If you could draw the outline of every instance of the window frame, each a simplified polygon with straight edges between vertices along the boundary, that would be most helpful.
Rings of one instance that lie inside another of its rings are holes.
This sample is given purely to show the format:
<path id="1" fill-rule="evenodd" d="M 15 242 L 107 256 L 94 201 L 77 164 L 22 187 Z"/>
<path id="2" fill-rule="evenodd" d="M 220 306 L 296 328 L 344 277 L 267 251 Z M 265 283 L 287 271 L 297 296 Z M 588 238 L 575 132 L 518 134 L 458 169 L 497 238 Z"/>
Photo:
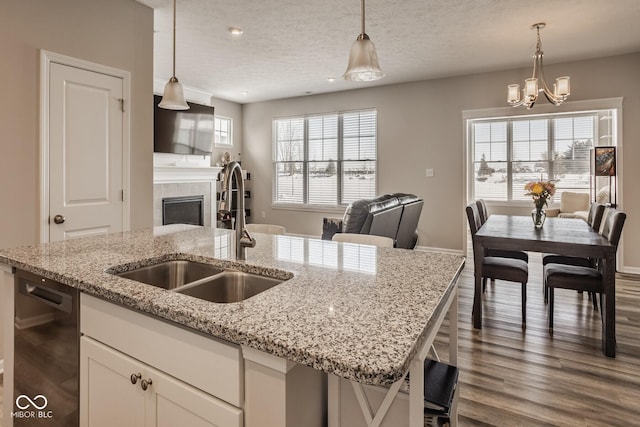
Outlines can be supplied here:
<path id="1" fill-rule="evenodd" d="M 233 147 L 234 143 L 233 138 L 233 118 L 225 116 L 218 115 L 214 115 L 214 147 L 221 148 L 228 148 Z M 216 142 L 216 138 L 220 133 L 216 126 L 217 120 L 224 121 L 228 122 L 228 138 L 229 144 L 224 144 Z"/>
<path id="2" fill-rule="evenodd" d="M 604 110 L 611 110 L 615 112 L 616 122 L 611 130 L 612 134 L 610 139 L 606 141 L 595 141 L 595 146 L 606 146 L 615 145 L 617 149 L 618 163 L 617 167 L 618 201 L 622 201 L 622 153 L 623 149 L 622 126 L 622 109 L 623 97 L 591 100 L 566 102 L 559 106 L 547 104 L 533 107 L 535 112 L 528 114 L 520 108 L 507 107 L 471 110 L 466 110 L 462 112 L 464 135 L 463 141 L 464 171 L 465 178 L 463 182 L 466 204 L 475 200 L 474 187 L 474 160 L 472 126 L 473 120 L 490 119 L 496 120 L 500 119 L 511 120 L 518 118 L 529 120 L 555 115 L 556 117 L 594 113 Z M 494 206 L 515 207 L 530 207 L 530 200 L 488 200 L 487 204 Z M 507 141 L 509 154 L 511 154 L 511 142 Z M 553 200 L 555 205 L 560 200 Z M 551 139 L 548 144 L 554 144 Z"/>
<path id="3" fill-rule="evenodd" d="M 342 213 L 349 202 L 343 202 L 343 183 L 344 173 L 343 166 L 345 162 L 363 161 L 374 162 L 375 168 L 375 174 L 373 178 L 373 194 L 369 197 L 376 197 L 378 186 L 378 113 L 377 108 L 364 108 L 362 109 L 317 113 L 280 117 L 273 117 L 272 122 L 272 202 L 271 207 L 277 209 L 337 213 Z M 316 161 L 309 160 L 309 119 L 326 116 L 338 116 L 337 131 L 337 159 L 334 160 L 336 164 L 336 188 L 338 204 L 309 204 L 309 182 L 310 165 Z M 277 200 L 278 191 L 277 184 L 277 176 L 278 164 L 283 162 L 277 160 L 278 151 L 276 132 L 278 120 L 295 120 L 303 119 L 303 159 L 295 162 L 303 164 L 303 203 L 282 202 Z M 375 131 L 374 140 L 375 158 L 362 160 L 344 159 L 344 116 L 349 114 L 373 112 L 375 116 Z"/>

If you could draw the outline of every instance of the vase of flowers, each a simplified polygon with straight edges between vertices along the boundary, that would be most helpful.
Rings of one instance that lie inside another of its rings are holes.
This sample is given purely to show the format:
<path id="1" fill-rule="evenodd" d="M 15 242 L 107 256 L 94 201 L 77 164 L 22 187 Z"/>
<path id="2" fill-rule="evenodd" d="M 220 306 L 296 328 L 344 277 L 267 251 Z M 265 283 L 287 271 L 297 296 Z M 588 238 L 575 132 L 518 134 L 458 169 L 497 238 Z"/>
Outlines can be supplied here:
<path id="1" fill-rule="evenodd" d="M 527 183 L 524 188 L 527 192 L 526 195 L 531 196 L 533 200 L 535 208 L 531 211 L 532 218 L 534 225 L 538 229 L 542 227 L 546 218 L 546 214 L 543 208 L 548 205 L 548 199 L 552 197 L 555 193 L 555 184 L 550 181 L 538 180 L 540 181 L 532 181 Z"/>

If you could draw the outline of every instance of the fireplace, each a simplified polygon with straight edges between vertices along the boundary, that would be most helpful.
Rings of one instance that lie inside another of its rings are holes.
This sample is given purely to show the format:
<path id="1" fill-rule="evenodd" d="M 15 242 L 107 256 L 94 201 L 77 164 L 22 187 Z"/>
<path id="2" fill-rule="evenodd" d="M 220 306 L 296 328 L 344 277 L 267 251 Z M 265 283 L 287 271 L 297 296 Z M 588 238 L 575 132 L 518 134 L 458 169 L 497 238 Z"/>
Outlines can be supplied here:
<path id="1" fill-rule="evenodd" d="M 162 225 L 174 224 L 178 223 L 204 226 L 204 195 L 198 195 L 196 196 L 170 197 L 162 199 Z"/>

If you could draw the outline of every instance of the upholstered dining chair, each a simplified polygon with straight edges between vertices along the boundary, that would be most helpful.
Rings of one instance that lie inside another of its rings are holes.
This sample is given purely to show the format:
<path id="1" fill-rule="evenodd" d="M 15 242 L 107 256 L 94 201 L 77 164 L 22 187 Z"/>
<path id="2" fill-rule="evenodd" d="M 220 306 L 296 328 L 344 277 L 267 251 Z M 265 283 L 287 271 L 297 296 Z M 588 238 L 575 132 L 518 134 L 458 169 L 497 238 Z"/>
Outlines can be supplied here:
<path id="1" fill-rule="evenodd" d="M 379 247 L 386 247 L 393 248 L 394 242 L 392 238 L 381 236 L 364 234 L 352 233 L 335 233 L 332 238 L 333 241 L 342 242 L 364 244 L 371 245 Z"/>
<path id="2" fill-rule="evenodd" d="M 526 285 L 528 281 L 528 266 L 527 262 L 521 259 L 496 256 L 484 256 L 481 271 L 474 271 L 475 276 L 481 275 L 482 279 L 488 278 L 520 283 L 521 285 L 522 322 L 522 328 L 526 329 Z M 476 248 L 476 234 L 481 225 L 479 212 L 476 202 L 469 204 L 466 208 L 466 212 L 471 234 L 474 250 L 474 261 L 483 254 L 478 252 Z"/>
<path id="3" fill-rule="evenodd" d="M 551 254 L 543 254 L 542 258 L 543 266 L 551 263 L 569 265 L 589 267 L 595 268 L 595 259 L 565 255 Z M 605 208 L 605 207 L 602 203 L 592 203 L 588 212 L 587 223 L 596 231 L 600 230 Z M 543 284 L 544 300 L 546 304 L 548 301 L 548 291 L 543 277 Z M 591 294 L 593 303 L 594 310 L 597 310 L 597 302 L 595 298 L 595 294 Z"/>
<path id="4" fill-rule="evenodd" d="M 594 300 L 596 293 L 600 294 L 600 305 L 602 310 L 603 275 L 600 266 L 593 267 L 589 266 L 558 264 L 559 263 L 550 263 L 544 266 L 544 280 L 548 290 L 549 310 L 549 333 L 553 334 L 554 288 L 562 288 L 588 292 L 592 293 Z M 624 223 L 626 219 L 626 214 L 615 209 L 610 209 L 604 224 L 601 234 L 605 237 L 617 248 L 621 235 Z"/>
<path id="5" fill-rule="evenodd" d="M 516 251 L 497 249 L 485 248 L 485 256 L 511 258 L 520 259 L 528 263 L 529 258 L 527 252 L 521 251 Z M 477 199 L 476 203 L 478 210 L 480 221 L 480 225 L 483 225 L 489 217 L 487 208 L 486 203 L 483 199 Z M 483 293 L 486 288 L 486 278 L 483 278 Z M 491 282 L 494 282 L 493 278 Z"/>
<path id="6" fill-rule="evenodd" d="M 281 235 L 286 233 L 286 228 L 282 226 L 270 224 L 256 224 L 252 223 L 246 225 L 247 230 L 251 233 L 263 233 L 268 234 Z"/>

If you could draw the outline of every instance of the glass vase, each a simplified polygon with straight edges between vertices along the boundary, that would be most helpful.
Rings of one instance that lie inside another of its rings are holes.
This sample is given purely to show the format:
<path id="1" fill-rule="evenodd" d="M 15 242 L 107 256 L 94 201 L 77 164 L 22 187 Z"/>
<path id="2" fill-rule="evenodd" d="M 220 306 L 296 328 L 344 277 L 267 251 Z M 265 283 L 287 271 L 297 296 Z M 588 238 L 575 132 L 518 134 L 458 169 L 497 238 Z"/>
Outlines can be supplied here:
<path id="1" fill-rule="evenodd" d="M 532 210 L 531 214 L 533 222 L 534 225 L 536 229 L 538 229 L 542 228 L 546 218 L 546 212 L 542 209 L 537 209 L 537 208 Z"/>

